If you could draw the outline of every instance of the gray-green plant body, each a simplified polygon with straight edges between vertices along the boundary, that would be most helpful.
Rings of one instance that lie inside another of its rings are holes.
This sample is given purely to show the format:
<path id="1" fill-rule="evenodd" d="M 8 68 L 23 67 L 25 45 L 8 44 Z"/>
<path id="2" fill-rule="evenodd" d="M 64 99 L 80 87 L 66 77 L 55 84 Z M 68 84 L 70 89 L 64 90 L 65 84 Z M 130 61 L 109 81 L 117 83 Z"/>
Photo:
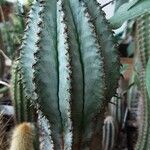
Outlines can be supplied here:
<path id="1" fill-rule="evenodd" d="M 119 72 L 120 64 L 116 48 L 116 44 L 111 30 L 103 12 L 99 4 L 96 0 L 50 0 L 36 0 L 31 9 L 21 48 L 21 53 L 19 61 L 21 78 L 23 86 L 25 98 L 25 101 L 30 101 L 34 104 L 39 106 L 39 108 L 50 123 L 51 136 L 53 148 L 56 150 L 71 149 L 97 149 L 101 149 L 100 139 L 95 138 L 95 136 L 100 137 L 102 136 L 103 117 L 104 117 L 105 108 L 110 100 L 116 92 L 117 84 L 120 75 Z M 94 143 L 98 146 L 93 147 Z"/>

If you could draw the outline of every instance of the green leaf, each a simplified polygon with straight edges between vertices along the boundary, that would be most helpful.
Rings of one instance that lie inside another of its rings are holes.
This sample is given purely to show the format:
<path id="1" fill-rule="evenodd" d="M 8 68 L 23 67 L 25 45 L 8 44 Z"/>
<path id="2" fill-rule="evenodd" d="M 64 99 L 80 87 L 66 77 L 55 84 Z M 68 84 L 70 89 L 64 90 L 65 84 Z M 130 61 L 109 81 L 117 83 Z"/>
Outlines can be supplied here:
<path id="1" fill-rule="evenodd" d="M 130 2 L 130 6 L 129 4 L 128 11 L 130 9 L 139 3 L 140 2 L 144 0 L 131 0 Z"/>
<path id="2" fill-rule="evenodd" d="M 150 1 L 148 0 L 139 0 L 141 1 L 135 0 L 137 1 L 132 1 L 124 4 L 118 9 L 112 18 L 109 19 L 111 20 L 109 20 L 113 28 L 117 28 L 121 26 L 125 21 L 129 20 L 134 19 L 139 16 L 145 13 L 150 11 Z"/>
<path id="3" fill-rule="evenodd" d="M 115 11 L 117 11 L 120 6 L 125 3 L 129 1 L 127 0 L 115 0 Z"/>

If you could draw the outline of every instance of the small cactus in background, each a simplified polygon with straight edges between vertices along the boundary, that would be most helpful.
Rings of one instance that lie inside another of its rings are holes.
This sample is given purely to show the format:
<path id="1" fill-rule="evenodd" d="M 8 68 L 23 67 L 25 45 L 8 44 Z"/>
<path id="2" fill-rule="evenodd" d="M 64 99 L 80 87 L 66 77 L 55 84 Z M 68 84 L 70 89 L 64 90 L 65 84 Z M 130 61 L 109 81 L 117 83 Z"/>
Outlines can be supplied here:
<path id="1" fill-rule="evenodd" d="M 136 67 L 136 71 L 138 74 L 139 78 L 140 90 L 143 101 L 143 109 L 141 113 L 142 117 L 142 118 L 140 121 L 139 133 L 137 143 L 135 149 L 138 150 L 142 150 L 149 149 L 150 145 L 150 108 L 150 100 L 146 87 L 146 82 L 145 77 L 146 77 L 145 73 L 148 60 L 150 56 L 150 34 L 150 14 L 148 13 L 146 13 L 141 16 L 137 18 L 136 23 L 136 37 L 135 42 L 136 40 L 137 56 L 137 60 L 135 65 L 139 67 Z"/>
<path id="2" fill-rule="evenodd" d="M 123 119 L 124 111 L 122 107 L 123 107 L 122 100 L 122 92 L 121 94 L 122 91 L 119 87 L 117 90 L 117 94 L 115 98 L 114 96 L 111 100 L 111 104 L 110 102 L 108 106 L 109 111 L 108 109 L 110 115 L 112 116 L 119 126 L 120 127 L 121 127 Z"/>
<path id="3" fill-rule="evenodd" d="M 24 104 L 31 103 L 42 112 L 49 122 L 50 131 L 52 140 L 51 144 L 54 150 L 75 149 L 88 149 L 101 150 L 102 131 L 105 108 L 110 100 L 115 94 L 120 73 L 119 72 L 120 65 L 114 39 L 113 34 L 105 17 L 105 15 L 100 6 L 96 0 L 50 0 L 37 0 L 34 3 L 29 14 L 22 45 L 20 48 L 21 53 L 19 60 L 18 69 L 16 68 L 17 73 L 14 73 L 13 83 L 13 93 L 14 101 L 18 100 L 15 105 L 17 114 L 22 112 L 18 110 Z M 21 99 L 16 98 L 18 92 L 19 96 L 21 91 L 23 95 Z M 27 108 L 23 117 L 27 114 L 29 107 L 25 107 Z"/>
<path id="4" fill-rule="evenodd" d="M 107 116 L 104 121 L 103 132 L 103 137 L 102 146 L 102 150 L 113 150 L 115 142 L 116 136 L 116 131 L 115 122 L 112 116 Z"/>
<path id="5" fill-rule="evenodd" d="M 24 122 L 24 123 L 21 124 L 16 127 L 13 132 L 12 138 L 11 145 L 9 150 L 34 150 L 33 144 L 35 136 L 34 129 L 35 131 L 34 126 L 33 124 Z"/>
<path id="6" fill-rule="evenodd" d="M 149 58 L 150 56 L 150 43 L 149 45 L 150 37 L 150 26 L 149 28 L 150 22 L 150 13 L 146 13 L 141 16 L 137 18 L 136 25 L 137 26 L 136 29 L 136 46 L 140 59 L 141 63 L 143 68 L 145 69 Z"/>
<path id="7" fill-rule="evenodd" d="M 21 74 L 19 70 L 19 62 L 17 61 L 13 64 L 12 71 L 12 97 L 14 101 L 13 100 L 14 107 L 15 105 L 16 117 L 16 123 L 20 123 L 26 121 L 35 122 L 36 120 L 35 111 L 34 107 L 31 103 L 31 101 L 25 101 L 24 91 L 22 82 L 21 78 L 22 78 Z"/>

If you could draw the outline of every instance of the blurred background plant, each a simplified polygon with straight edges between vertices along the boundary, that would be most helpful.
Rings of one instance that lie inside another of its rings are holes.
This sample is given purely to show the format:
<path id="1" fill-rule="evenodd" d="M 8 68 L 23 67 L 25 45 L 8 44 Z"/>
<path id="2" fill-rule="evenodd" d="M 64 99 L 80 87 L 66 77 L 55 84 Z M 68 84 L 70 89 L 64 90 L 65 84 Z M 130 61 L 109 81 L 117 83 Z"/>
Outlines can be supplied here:
<path id="1" fill-rule="evenodd" d="M 18 47 L 20 46 L 22 37 L 23 35 L 26 19 L 27 14 L 30 8 L 30 3 L 31 5 L 32 0 L 26 1 L 26 3 L 24 3 L 24 5 L 18 1 L 10 2 L 5 0 L 1 0 L 0 3 L 0 80 L 5 81 L 9 84 L 10 78 L 10 70 L 12 61 L 17 57 L 18 57 L 19 53 Z"/>
<path id="2" fill-rule="evenodd" d="M 11 97 L 10 85 L 12 61 L 19 56 L 19 52 L 18 48 L 20 45 L 24 30 L 26 19 L 27 14 L 30 8 L 30 3 L 31 5 L 32 0 L 26 1 L 26 3 L 22 4 L 21 2 L 17 1 L 12 1 L 0 0 L 0 148 L 1 150 L 5 150 L 7 149 L 9 144 L 8 145 L 7 139 L 8 139 L 10 135 L 9 131 L 10 131 L 14 124 L 14 120 L 13 118 L 14 114 L 14 110 L 12 106 Z"/>
<path id="3" fill-rule="evenodd" d="M 12 59 L 14 59 L 18 52 L 16 51 L 18 47 L 21 43 L 21 40 L 23 33 L 25 25 L 25 18 L 29 9 L 30 2 L 26 3 L 26 5 L 23 5 L 19 2 L 18 1 L 15 3 L 8 2 L 3 0 L 0 4 L 0 21 L 1 45 L 0 43 L 1 47 L 0 48 L 3 50 L 6 55 Z"/>

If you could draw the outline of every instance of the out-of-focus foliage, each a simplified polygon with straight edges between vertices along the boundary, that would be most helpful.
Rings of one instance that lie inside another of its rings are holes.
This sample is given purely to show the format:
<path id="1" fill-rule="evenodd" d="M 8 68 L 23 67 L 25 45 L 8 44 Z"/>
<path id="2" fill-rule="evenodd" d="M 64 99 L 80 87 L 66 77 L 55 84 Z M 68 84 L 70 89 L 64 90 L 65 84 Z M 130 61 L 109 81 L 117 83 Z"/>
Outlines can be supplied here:
<path id="1" fill-rule="evenodd" d="M 129 1 L 127 0 L 116 0 L 115 3 L 116 1 L 115 7 L 115 11 L 117 11 L 120 6 L 125 3 Z"/>
<path id="2" fill-rule="evenodd" d="M 117 28 L 121 26 L 123 23 L 124 22 L 128 20 L 134 19 L 139 16 L 145 13 L 150 11 L 150 1 L 148 0 L 133 0 L 131 1 L 126 3 L 120 6 L 119 8 L 111 19 L 109 20 L 113 28 Z"/>
<path id="3" fill-rule="evenodd" d="M 1 0 L 0 3 L 0 4 L 4 4 L 5 2 L 5 0 Z"/>
<path id="4" fill-rule="evenodd" d="M 3 49 L 8 56 L 12 59 L 16 58 L 15 57 L 19 52 L 17 51 L 18 47 L 21 43 L 21 41 L 25 25 L 25 19 L 30 8 L 30 3 L 31 5 L 32 0 L 28 0 L 25 4 L 26 5 L 22 5 L 22 4 L 18 2 L 14 3 L 5 2 L 7 1 L 3 0 L 4 1 L 0 3 L 0 15 L 2 19 L 0 25 L 0 31 L 2 35 L 1 38 L 2 36 L 3 45 Z M 8 13 L 6 9 L 6 7 L 9 11 Z"/>

